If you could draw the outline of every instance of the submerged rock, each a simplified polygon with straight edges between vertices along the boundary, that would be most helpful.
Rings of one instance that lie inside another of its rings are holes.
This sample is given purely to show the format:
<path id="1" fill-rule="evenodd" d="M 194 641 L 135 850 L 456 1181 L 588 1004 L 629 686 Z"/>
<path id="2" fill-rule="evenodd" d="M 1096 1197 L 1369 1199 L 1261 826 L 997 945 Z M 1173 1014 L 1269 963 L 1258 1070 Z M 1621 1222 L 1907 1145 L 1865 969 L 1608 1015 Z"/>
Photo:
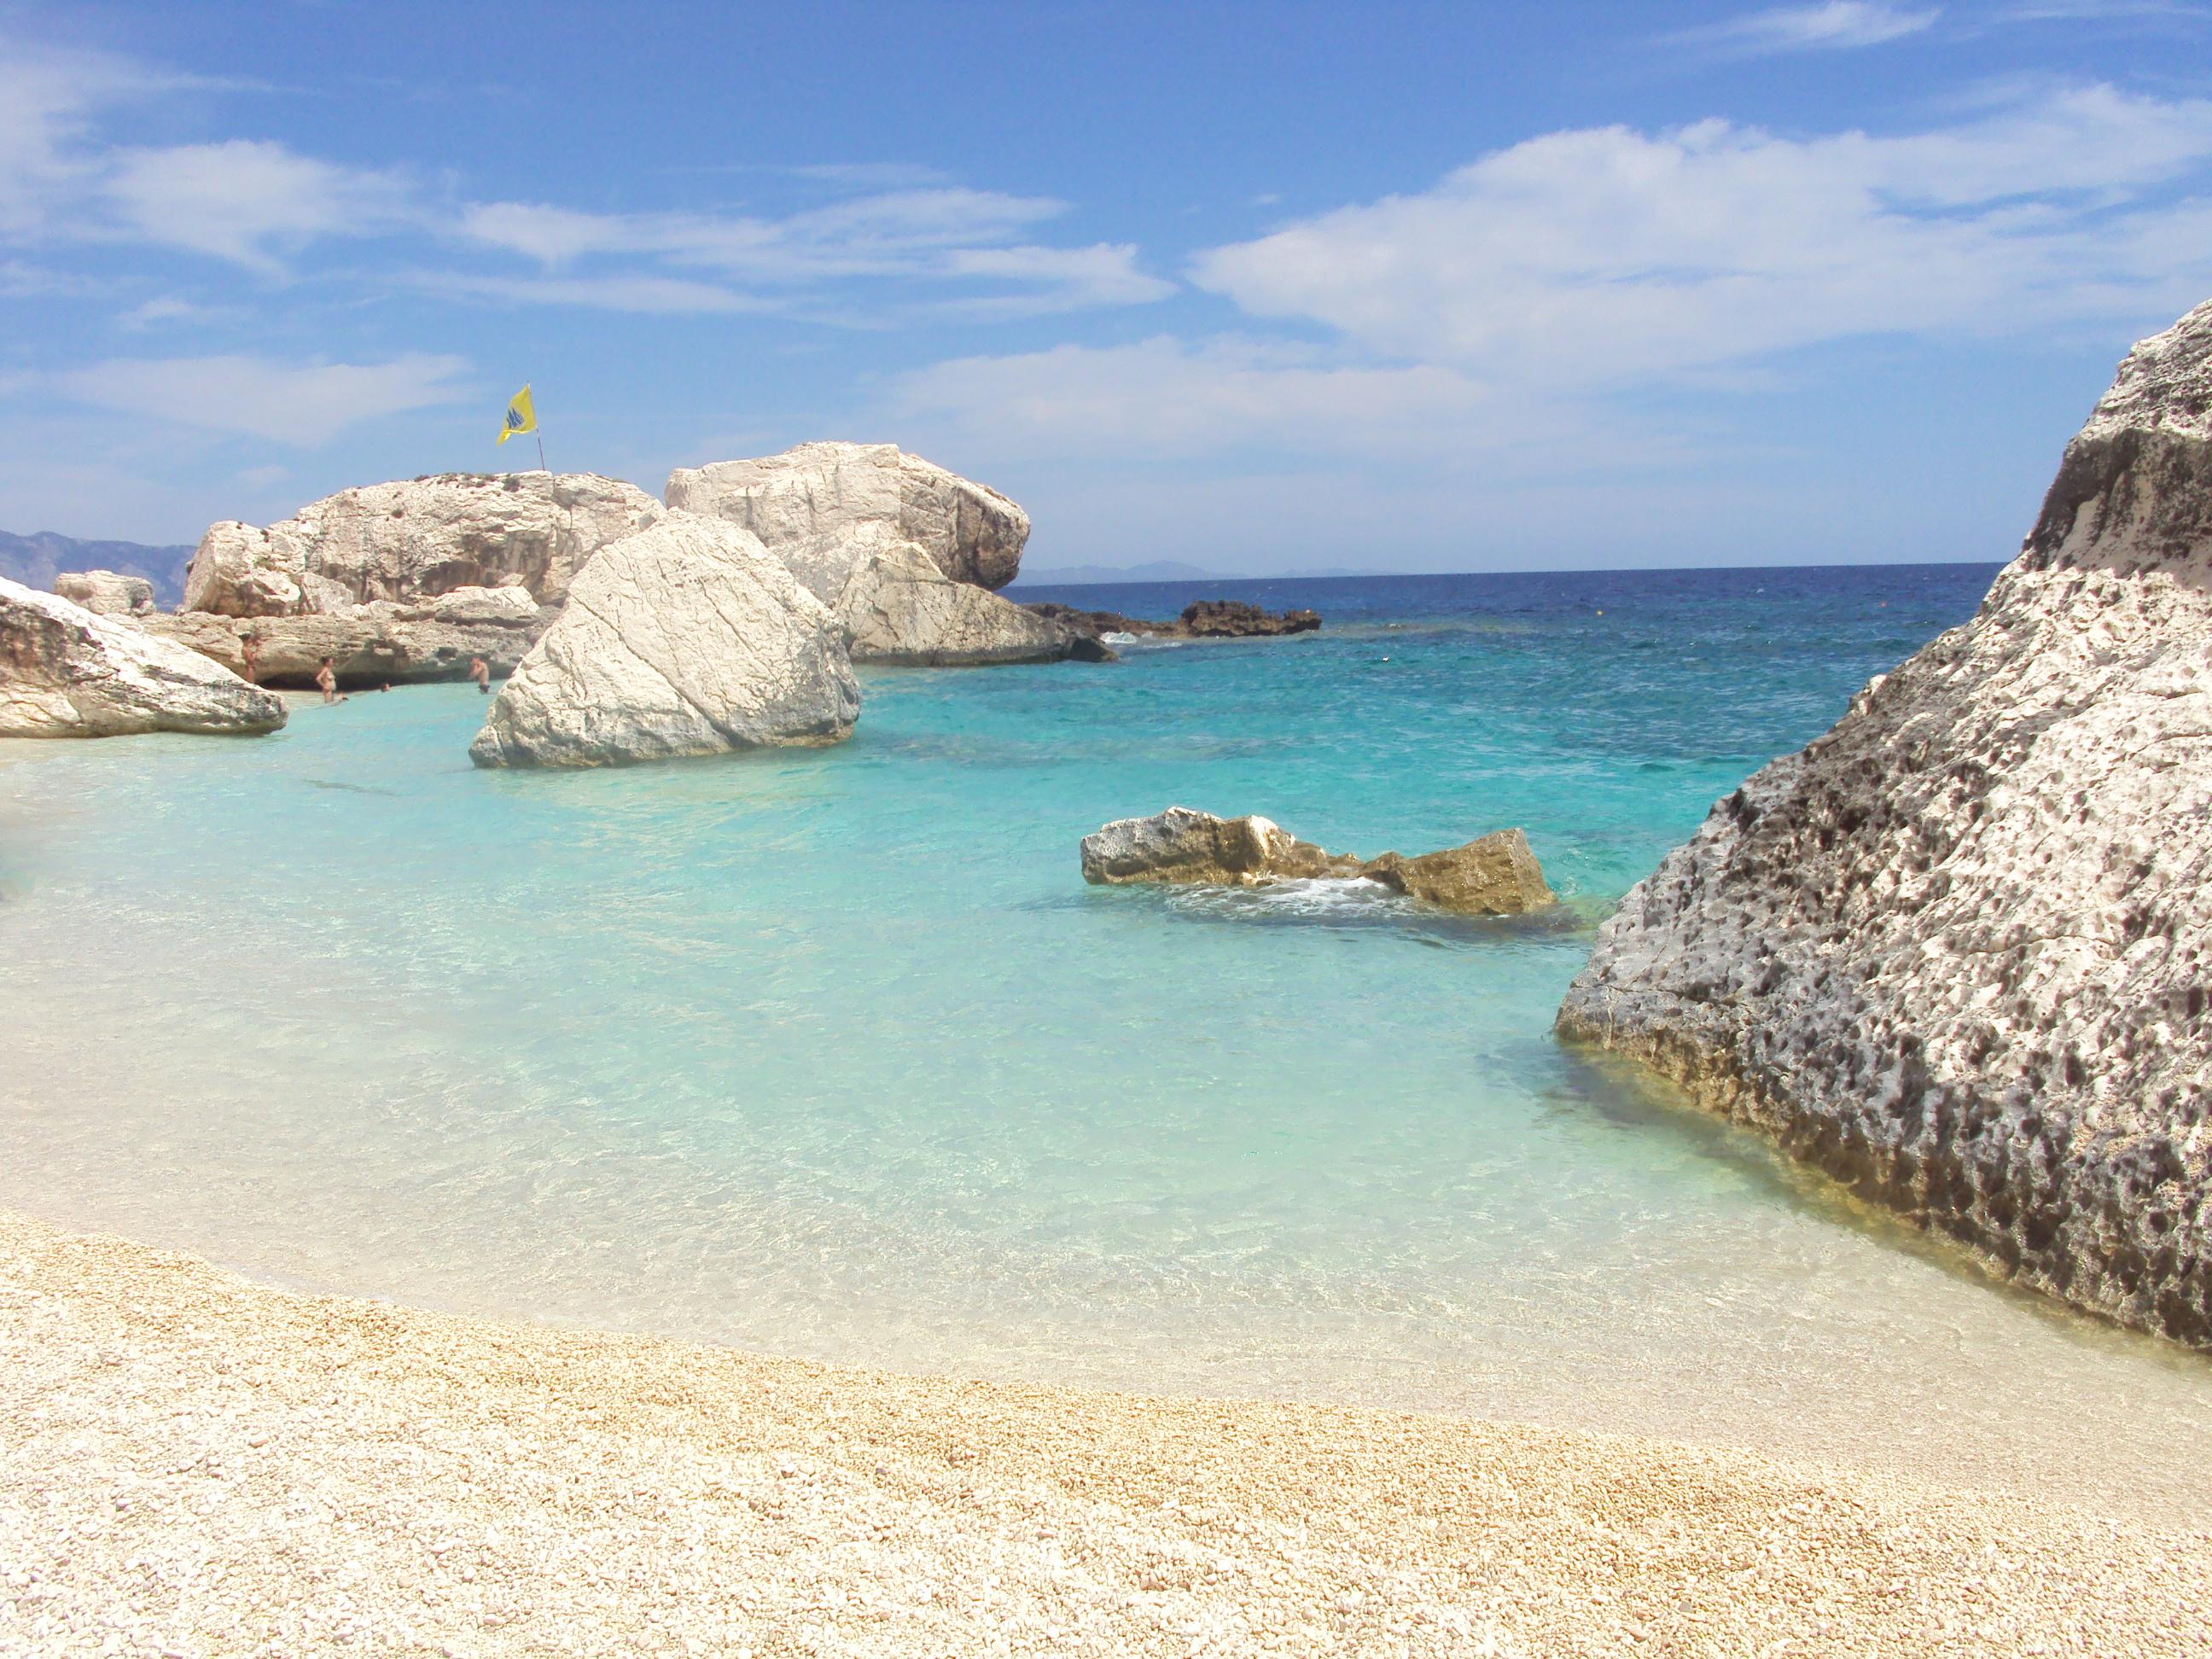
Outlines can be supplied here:
<path id="1" fill-rule="evenodd" d="M 538 605 L 522 589 L 463 587 L 410 605 L 381 602 L 313 615 L 241 618 L 191 611 L 158 613 L 134 619 L 148 631 L 190 647 L 240 674 L 246 673 L 244 644 L 250 636 L 258 644 L 253 678 L 261 684 L 310 687 L 322 658 L 328 655 L 341 685 L 353 687 L 465 679 L 472 657 L 483 657 L 495 675 L 510 674 L 558 613 Z"/>
<path id="2" fill-rule="evenodd" d="M 1084 878 L 1093 884 L 1147 883 L 1251 885 L 1278 880 L 1367 878 L 1437 907 L 1474 915 L 1521 915 L 1556 902 L 1521 830 L 1501 830 L 1455 848 L 1408 859 L 1393 852 L 1364 861 L 1351 854 L 1334 854 L 1296 837 L 1269 819 L 1254 815 L 1232 819 L 1175 805 L 1153 817 L 1112 821 L 1082 841 L 1080 853 Z"/>
<path id="3" fill-rule="evenodd" d="M 832 744 L 849 735 L 860 700 L 837 621 L 750 533 L 733 525 L 688 514 L 676 514 L 601 550 L 572 583 L 565 609 L 498 694 L 470 754 L 482 766 L 592 766 L 706 754 L 757 745 Z"/>
<path id="4" fill-rule="evenodd" d="M 1000 493 L 885 443 L 811 442 L 776 455 L 673 471 L 665 487 L 668 507 L 725 519 L 751 532 L 825 604 L 836 605 L 859 563 L 883 543 L 852 533 L 861 526 L 882 526 L 890 539 L 918 544 L 948 578 L 988 589 L 1001 588 L 1016 575 L 1030 525 L 1024 511 Z"/>
<path id="5" fill-rule="evenodd" d="M 246 682 L 192 650 L 148 634 L 125 619 L 97 614 L 63 599 L 0 579 L 0 737 L 95 737 L 156 732 L 259 734 L 283 726 L 287 713 L 281 699 Z"/>
<path id="6" fill-rule="evenodd" d="M 145 578 L 102 569 L 57 574 L 52 587 L 55 594 L 98 615 L 131 616 L 151 613 L 156 602 L 152 583 Z"/>
<path id="7" fill-rule="evenodd" d="M 332 613 L 371 602 L 415 603 L 461 587 L 521 586 L 536 604 L 560 604 L 575 574 L 600 547 L 654 520 L 664 508 L 635 485 L 595 475 L 502 474 L 447 474 L 347 489 L 308 505 L 291 518 L 261 528 L 227 520 L 210 526 L 186 570 L 183 610 L 245 617 Z"/>
<path id="8" fill-rule="evenodd" d="M 854 661 L 896 665 L 947 666 L 1056 661 L 1076 656 L 1109 660 L 1111 653 L 1094 641 L 1030 612 L 988 590 L 948 578 L 919 544 L 892 540 L 868 553 L 854 566 L 835 604 Z"/>
<path id="9" fill-rule="evenodd" d="M 1186 606 L 1177 619 L 1151 622 L 1110 611 L 1082 610 L 1054 602 L 1036 602 L 1023 607 L 1030 611 L 1094 639 L 1111 632 L 1161 638 L 1234 638 L 1291 635 L 1319 630 L 1322 618 L 1311 610 L 1294 609 L 1274 614 L 1242 600 L 1200 600 Z"/>
<path id="10" fill-rule="evenodd" d="M 1962 1242 L 2017 1279 L 2120 1321 L 2212 1346 L 2212 304 L 2136 348 L 2065 456 L 2034 529 L 1974 617 L 1865 689 L 1827 734 L 1753 775 L 1620 904 L 1559 1011 L 1559 1031 L 1635 1055 L 1902 1215 Z"/>

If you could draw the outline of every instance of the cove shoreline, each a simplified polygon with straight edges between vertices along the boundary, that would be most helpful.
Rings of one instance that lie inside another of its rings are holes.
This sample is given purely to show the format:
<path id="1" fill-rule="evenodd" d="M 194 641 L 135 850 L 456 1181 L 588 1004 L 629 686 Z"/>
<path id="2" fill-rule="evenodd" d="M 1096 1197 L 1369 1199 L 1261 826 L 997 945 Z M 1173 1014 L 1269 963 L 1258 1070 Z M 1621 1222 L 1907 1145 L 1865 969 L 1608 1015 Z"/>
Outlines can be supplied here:
<path id="1" fill-rule="evenodd" d="M 1313 1651 L 1508 1654 L 2051 1651 L 2192 1654 L 2212 1641 L 2212 1534 L 2144 1528 L 2033 1501 L 1652 1441 L 1384 1411 L 1143 1395 L 905 1376 L 762 1357 L 702 1344 L 506 1323 L 259 1285 L 200 1261 L 0 1212 L 0 1353 L 15 1383 L 0 1406 L 0 1643 L 53 1651 L 289 1652 L 352 1644 L 368 1652 L 1149 1653 Z"/>

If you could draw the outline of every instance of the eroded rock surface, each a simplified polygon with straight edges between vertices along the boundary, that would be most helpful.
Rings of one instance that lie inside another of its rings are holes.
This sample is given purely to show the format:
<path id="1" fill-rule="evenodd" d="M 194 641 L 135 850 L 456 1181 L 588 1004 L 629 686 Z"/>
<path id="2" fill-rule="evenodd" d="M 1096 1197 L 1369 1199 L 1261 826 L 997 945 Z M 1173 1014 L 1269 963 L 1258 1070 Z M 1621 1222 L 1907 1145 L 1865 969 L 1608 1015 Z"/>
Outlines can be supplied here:
<path id="1" fill-rule="evenodd" d="M 58 574 L 52 589 L 58 596 L 98 615 L 132 616 L 149 613 L 155 609 L 155 597 L 152 583 L 146 578 L 104 569 Z"/>
<path id="2" fill-rule="evenodd" d="M 575 574 L 599 548 L 653 521 L 664 509 L 635 485 L 592 474 L 444 474 L 343 490 L 264 529 L 229 520 L 216 524 L 204 535 L 186 572 L 183 609 L 243 617 L 329 614 L 374 601 L 412 604 L 462 587 L 521 586 L 536 604 L 559 605 Z"/>
<path id="3" fill-rule="evenodd" d="M 592 766 L 720 752 L 753 745 L 830 744 L 849 735 L 860 701 L 836 619 L 749 532 L 731 523 L 687 514 L 672 514 L 651 527 L 602 549 L 572 583 L 564 610 L 500 691 L 470 752 L 480 766 Z"/>
<path id="4" fill-rule="evenodd" d="M 0 737 L 97 737 L 158 732 L 258 734 L 283 726 L 287 713 L 280 698 L 245 682 L 195 651 L 148 634 L 125 618 L 99 615 L 63 599 L 0 579 Z"/>
<path id="5" fill-rule="evenodd" d="M 322 657 L 330 655 L 341 685 L 355 687 L 464 679 L 472 657 L 482 656 L 495 675 L 510 674 L 558 613 L 533 601 L 524 589 L 464 587 L 410 605 L 381 602 L 317 614 L 241 618 L 192 611 L 158 613 L 133 619 L 149 632 L 192 647 L 236 673 L 245 674 L 244 642 L 249 635 L 259 642 L 253 678 L 261 684 L 310 687 Z"/>
<path id="6" fill-rule="evenodd" d="M 1176 805 L 1155 816 L 1111 822 L 1083 840 L 1079 852 L 1085 879 L 1097 885 L 1143 883 L 1251 885 L 1279 880 L 1366 878 L 1441 908 L 1474 915 L 1516 915 L 1556 902 L 1521 830 L 1498 831 L 1462 846 L 1408 859 L 1392 852 L 1365 861 L 1349 854 L 1333 854 L 1257 815 L 1230 819 Z"/>
<path id="7" fill-rule="evenodd" d="M 753 532 L 825 604 L 836 605 L 858 564 L 884 541 L 852 533 L 862 526 L 881 526 L 890 540 L 919 544 L 947 577 L 988 589 L 1001 588 L 1016 575 L 1030 525 L 1024 511 L 1000 493 L 885 443 L 812 442 L 770 457 L 720 462 L 672 472 L 665 489 L 668 507 L 725 519 Z"/>
<path id="8" fill-rule="evenodd" d="M 2212 304 L 2136 348 L 2065 457 L 2022 553 L 1997 579 L 1977 615 L 1868 687 L 1826 735 L 1753 775 L 1620 904 L 1560 1010 L 1559 1030 L 1633 1054 L 1684 1083 L 1715 1109 L 1771 1131 L 1789 1150 L 2029 1284 L 2086 1308 L 2202 1346 L 2212 1345 Z"/>
<path id="9" fill-rule="evenodd" d="M 869 552 L 854 566 L 836 600 L 836 610 L 854 661 L 891 665 L 952 666 L 1054 661 L 1079 655 L 1095 660 L 1110 659 L 1111 653 L 1091 639 L 1036 615 L 981 587 L 948 578 L 917 543 L 891 541 Z"/>

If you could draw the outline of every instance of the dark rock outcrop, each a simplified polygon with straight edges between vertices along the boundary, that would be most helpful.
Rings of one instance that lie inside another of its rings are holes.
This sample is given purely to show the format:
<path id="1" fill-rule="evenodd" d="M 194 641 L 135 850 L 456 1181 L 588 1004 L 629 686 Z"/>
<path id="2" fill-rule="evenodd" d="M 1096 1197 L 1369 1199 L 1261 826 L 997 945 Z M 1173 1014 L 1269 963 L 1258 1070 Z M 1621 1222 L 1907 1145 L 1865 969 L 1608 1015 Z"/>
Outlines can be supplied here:
<path id="1" fill-rule="evenodd" d="M 1033 602 L 1024 608 L 1093 640 L 1111 633 L 1162 638 L 1240 638 L 1279 636 L 1316 631 L 1322 627 L 1322 617 L 1311 610 L 1296 609 L 1274 614 L 1243 601 L 1218 599 L 1193 602 L 1175 620 L 1147 621 L 1110 611 L 1082 610 L 1054 602 Z"/>

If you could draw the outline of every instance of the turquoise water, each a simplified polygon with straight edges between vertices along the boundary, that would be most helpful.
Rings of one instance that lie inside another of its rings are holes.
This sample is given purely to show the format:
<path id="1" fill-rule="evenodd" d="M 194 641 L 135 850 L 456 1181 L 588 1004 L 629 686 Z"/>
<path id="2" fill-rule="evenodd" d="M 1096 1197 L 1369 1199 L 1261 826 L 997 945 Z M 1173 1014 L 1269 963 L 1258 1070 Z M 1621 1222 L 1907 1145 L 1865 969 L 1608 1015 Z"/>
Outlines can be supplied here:
<path id="1" fill-rule="evenodd" d="M 1317 638 L 1134 649 L 1121 664 L 870 675 L 858 734 L 840 748 L 560 776 L 480 772 L 465 759 L 483 704 L 471 687 L 416 688 L 300 710 L 276 738 L 14 744 L 0 754 L 0 1002 L 10 1036 L 0 1097 L 0 1204 L 201 1251 L 263 1276 L 459 1309 L 671 1332 L 841 1361 L 1194 1392 L 1279 1395 L 1459 1411 L 1740 1443 L 2194 1516 L 2212 1435 L 2212 1367 L 2006 1293 L 1623 1071 L 1559 1048 L 1549 1020 L 1600 916 L 1751 769 L 1828 725 L 1862 683 L 1972 611 L 1990 571 L 1957 568 L 1259 584 L 1240 591 L 1328 616 Z M 1363 884 L 1227 893 L 1085 888 L 1075 843 L 1102 821 L 1176 804 L 1265 814 L 1334 849 L 1421 851 L 1520 823 L 1566 903 L 1540 920 L 1474 923 L 1424 912 Z M 1090 590 L 1062 597 L 1166 615 L 1197 592 Z"/>

